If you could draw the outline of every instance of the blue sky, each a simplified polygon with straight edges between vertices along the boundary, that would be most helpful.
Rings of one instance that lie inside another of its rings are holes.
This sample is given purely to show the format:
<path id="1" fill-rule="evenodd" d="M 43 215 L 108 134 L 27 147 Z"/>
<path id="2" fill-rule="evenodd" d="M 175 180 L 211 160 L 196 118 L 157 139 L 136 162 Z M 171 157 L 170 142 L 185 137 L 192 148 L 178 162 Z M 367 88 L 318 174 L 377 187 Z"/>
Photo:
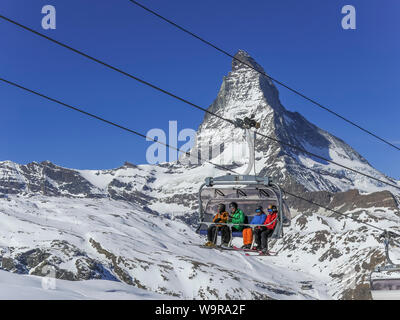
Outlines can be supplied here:
<path id="1" fill-rule="evenodd" d="M 221 0 L 186 1 L 182 0 L 139 0 L 144 4 L 234 54 L 238 49 L 245 49 L 265 68 L 266 72 L 388 140 L 400 144 L 399 120 L 400 80 L 400 45 L 398 37 L 400 24 L 400 2 L 391 0 L 351 0 L 347 1 L 293 0 L 261 0 L 253 1 Z M 0 13 L 175 93 L 207 108 L 217 95 L 223 76 L 231 69 L 231 60 L 215 50 L 190 37 L 125 0 L 1 0 Z M 203 117 L 201 112 L 29 33 L 0 20 L 0 76 L 19 83 L 144 133 L 153 128 L 168 129 L 168 120 L 178 120 L 178 129 L 191 128 L 196 130 Z M 85 169 L 117 168 L 125 161 L 144 164 L 146 149 L 151 143 L 109 126 L 64 109 L 52 103 L 0 83 L 0 135 L 1 139 L 0 160 L 11 160 L 20 163 L 48 160 L 67 167 Z M 380 170 L 393 177 L 400 179 L 400 153 L 278 86 L 283 105 L 290 110 L 299 112 L 312 122 L 346 141 Z M 357 14 L 357 30 L 343 30 L 341 26 L 341 8 L 348 3 L 355 6 Z M 57 29 L 44 31 L 41 27 L 41 8 L 49 3 L 57 9 Z"/>

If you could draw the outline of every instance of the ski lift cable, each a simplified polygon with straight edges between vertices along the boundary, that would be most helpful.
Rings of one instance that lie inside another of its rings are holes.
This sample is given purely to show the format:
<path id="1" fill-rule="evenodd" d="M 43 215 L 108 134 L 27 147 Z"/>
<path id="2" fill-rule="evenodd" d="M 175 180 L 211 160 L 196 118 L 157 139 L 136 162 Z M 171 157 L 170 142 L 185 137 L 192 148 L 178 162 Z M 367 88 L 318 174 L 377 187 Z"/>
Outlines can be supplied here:
<path id="1" fill-rule="evenodd" d="M 349 124 L 354 126 L 377 139 L 386 144 L 400 151 L 400 147 L 398 147 L 392 143 L 374 133 L 369 130 L 364 128 L 360 125 L 350 120 L 306 95 L 297 90 L 290 87 L 286 84 L 270 76 L 264 72 L 252 66 L 252 65 L 242 61 L 231 54 L 225 50 L 199 36 L 158 13 L 153 10 L 134 0 L 127 0 L 129 1 L 173 26 L 195 38 L 199 40 L 207 45 L 212 47 L 218 51 L 231 58 L 243 64 L 257 72 L 273 81 L 279 85 L 285 88 L 315 105 L 341 119 Z"/>
<path id="2" fill-rule="evenodd" d="M 0 18 L 26 30 L 50 41 L 87 58 L 106 67 L 126 76 L 148 86 L 169 96 L 216 117 L 238 127 L 238 125 L 235 121 L 225 118 L 181 97 L 135 76 L 87 54 L 61 42 L 56 40 L 17 22 L 0 14 Z M 316 154 L 308 151 L 303 148 L 289 144 L 280 140 L 266 135 L 256 131 L 256 134 L 276 142 L 310 155 L 338 166 L 382 183 L 393 187 L 400 190 L 400 186 L 393 184 L 351 168 Z"/>
<path id="3" fill-rule="evenodd" d="M 284 145 L 288 147 L 302 152 L 330 163 L 336 165 L 345 169 L 364 176 L 368 178 L 372 179 L 376 181 L 393 187 L 400 190 L 400 186 L 394 184 L 389 182 L 384 181 L 371 175 L 364 173 L 360 171 L 341 164 L 337 162 L 316 154 L 305 149 L 301 147 L 290 144 L 278 139 L 266 135 L 259 132 L 256 132 L 257 135 L 261 136 L 280 144 Z M 331 174 L 334 175 L 336 174 Z"/>
<path id="4" fill-rule="evenodd" d="M 78 108 L 56 99 L 50 97 L 46 95 L 30 89 L 18 84 L 0 77 L 0 81 L 28 92 L 32 94 L 36 95 L 70 109 L 81 113 L 85 115 L 96 119 L 123 130 L 160 144 L 161 144 L 190 156 L 190 152 L 183 151 L 178 148 L 173 147 L 166 143 L 161 142 L 136 131 L 125 127 L 114 122 L 110 121 L 98 116 Z M 297 195 L 291 193 L 287 191 L 282 189 L 284 193 L 302 200 L 310 203 L 314 205 L 333 212 L 356 221 L 357 222 L 379 230 L 385 232 L 386 230 L 365 222 L 358 219 L 339 212 L 321 205 Z M 224 170 L 229 171 L 235 174 L 239 174 L 237 172 L 224 166 L 216 164 L 207 160 L 205 161 L 220 169 Z M 391 231 L 389 231 L 398 237 L 400 237 L 399 235 Z"/>
<path id="5" fill-rule="evenodd" d="M 61 101 L 50 97 L 46 95 L 30 89 L 18 84 L 0 77 L 0 81 L 21 89 L 28 92 L 46 99 L 68 108 L 72 110 L 76 111 L 116 127 L 128 132 L 132 133 L 148 140 L 158 143 L 167 147 L 175 150 L 188 156 L 193 159 L 193 157 L 189 151 L 183 151 L 176 147 L 172 146 L 167 143 L 161 142 L 136 131 L 123 126 L 111 121 L 105 119 L 101 117 L 83 110 Z M 237 173 L 230 169 L 207 160 L 206 161 L 218 168 L 222 170 L 227 170 L 233 173 Z M 196 159 L 199 160 L 199 157 Z"/>
<path id="6" fill-rule="evenodd" d="M 108 68 L 135 80 L 174 98 L 192 106 L 203 111 L 218 117 L 233 124 L 233 122 L 218 115 L 214 114 L 206 109 L 199 106 L 170 92 L 163 89 L 157 86 L 142 79 L 122 70 L 107 63 L 91 56 L 83 52 L 61 42 L 45 35 L 26 26 L 19 23 L 0 14 L 0 18 L 17 26 L 48 40 L 56 44 L 74 52 Z"/>

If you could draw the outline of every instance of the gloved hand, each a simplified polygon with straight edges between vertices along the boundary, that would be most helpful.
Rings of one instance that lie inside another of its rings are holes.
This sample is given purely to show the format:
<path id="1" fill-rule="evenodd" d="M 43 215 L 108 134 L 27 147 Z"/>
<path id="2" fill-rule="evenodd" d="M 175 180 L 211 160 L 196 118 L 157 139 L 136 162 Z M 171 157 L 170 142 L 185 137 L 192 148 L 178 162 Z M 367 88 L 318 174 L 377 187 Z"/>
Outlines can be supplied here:
<path id="1" fill-rule="evenodd" d="M 223 219 L 219 218 L 214 221 L 215 222 L 221 222 L 222 220 Z"/>

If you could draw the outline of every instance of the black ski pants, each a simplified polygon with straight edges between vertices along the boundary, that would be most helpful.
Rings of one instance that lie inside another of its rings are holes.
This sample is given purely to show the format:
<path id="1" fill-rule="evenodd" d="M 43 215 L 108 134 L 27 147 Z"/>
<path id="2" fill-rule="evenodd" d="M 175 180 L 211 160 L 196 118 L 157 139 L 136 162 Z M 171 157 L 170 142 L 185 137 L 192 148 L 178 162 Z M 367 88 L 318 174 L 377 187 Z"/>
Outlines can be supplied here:
<path id="1" fill-rule="evenodd" d="M 265 228 L 259 228 L 261 229 L 255 228 L 254 231 L 254 236 L 255 242 L 258 247 L 259 248 L 268 250 L 268 237 L 272 236 L 273 230 Z"/>
<path id="2" fill-rule="evenodd" d="M 225 226 L 221 226 L 211 225 L 207 230 L 207 235 L 208 241 L 213 242 L 215 245 L 217 241 L 218 231 L 219 230 L 221 230 L 222 243 L 229 243 L 230 241 L 230 234 L 229 227 Z"/>

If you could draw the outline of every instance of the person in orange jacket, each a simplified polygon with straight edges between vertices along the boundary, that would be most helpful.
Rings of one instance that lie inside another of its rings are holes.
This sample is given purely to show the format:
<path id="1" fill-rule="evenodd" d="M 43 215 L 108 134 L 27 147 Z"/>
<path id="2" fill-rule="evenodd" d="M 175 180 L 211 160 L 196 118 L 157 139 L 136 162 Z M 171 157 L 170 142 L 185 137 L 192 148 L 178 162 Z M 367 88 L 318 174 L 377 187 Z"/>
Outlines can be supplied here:
<path id="1" fill-rule="evenodd" d="M 206 246 L 211 246 L 209 247 L 215 246 L 217 240 L 218 230 L 220 228 L 224 226 L 222 225 L 210 225 L 208 229 L 207 230 L 207 234 L 208 240 L 205 245 Z M 223 223 L 227 223 L 229 216 L 229 214 L 230 213 L 226 212 L 225 205 L 221 202 L 218 206 L 218 211 L 216 215 L 214 216 L 213 221 L 215 223 L 219 223 L 217 222 Z"/>
<path id="2" fill-rule="evenodd" d="M 268 237 L 270 237 L 273 233 L 277 220 L 277 215 L 278 211 L 276 206 L 271 204 L 268 208 L 268 213 L 267 218 L 266 218 L 264 223 L 265 227 L 264 226 L 260 227 L 256 227 L 254 230 L 255 243 L 257 244 L 257 249 L 260 250 L 264 253 L 268 253 Z"/>

